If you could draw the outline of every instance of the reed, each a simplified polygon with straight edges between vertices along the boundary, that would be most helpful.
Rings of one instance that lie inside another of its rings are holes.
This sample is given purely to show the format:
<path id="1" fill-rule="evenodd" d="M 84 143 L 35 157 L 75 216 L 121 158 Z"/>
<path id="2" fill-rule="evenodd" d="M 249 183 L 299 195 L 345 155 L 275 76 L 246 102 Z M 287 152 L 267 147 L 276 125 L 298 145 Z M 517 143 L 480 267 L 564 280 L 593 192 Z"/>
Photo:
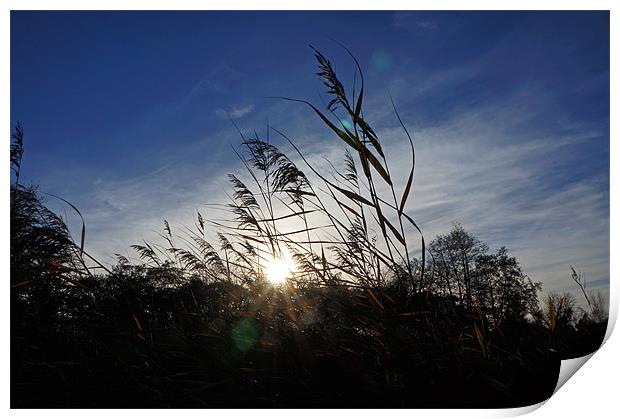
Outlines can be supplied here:
<path id="1" fill-rule="evenodd" d="M 326 286 L 340 286 L 376 289 L 396 279 L 403 293 L 411 297 L 420 291 L 425 281 L 426 245 L 420 227 L 405 210 L 412 189 L 415 167 L 415 149 L 413 141 L 392 101 L 395 115 L 411 148 L 411 164 L 407 181 L 402 191 L 397 191 L 381 141 L 366 118 L 364 110 L 364 77 L 359 63 L 347 48 L 355 66 L 355 78 L 359 78 L 359 89 L 349 93 L 339 79 L 331 63 L 320 51 L 311 47 L 317 62 L 319 79 L 327 88 L 329 100 L 324 111 L 307 101 L 285 97 L 279 99 L 305 104 L 345 148 L 343 169 L 338 169 L 330 162 L 332 173 L 323 171 L 311 163 L 292 139 L 281 130 L 267 124 L 264 136 L 245 137 L 232 120 L 242 139 L 241 150 L 234 150 L 246 170 L 247 182 L 230 173 L 229 178 L 232 189 L 229 203 L 224 207 L 230 215 L 222 219 L 205 220 L 198 212 L 198 224 L 184 232 L 183 243 L 195 243 L 183 250 L 176 247 L 169 225 L 165 221 L 163 238 L 167 248 L 148 243 L 133 246 L 142 260 L 158 266 L 165 261 L 181 269 L 205 271 L 205 277 L 215 278 L 223 270 L 229 280 L 248 281 L 251 275 L 259 275 L 270 259 L 284 257 L 284 252 L 290 253 L 296 262 L 297 268 L 290 279 L 293 283 L 310 283 Z M 272 132 L 286 141 L 312 176 L 314 184 L 293 160 L 269 141 Z M 422 246 L 421 263 L 414 262 L 411 253 L 411 239 L 405 232 L 407 223 L 419 232 Z M 205 223 L 216 229 L 221 246 L 218 250 L 206 241 L 204 234 Z M 384 199 L 378 191 L 389 190 L 390 199 Z"/>

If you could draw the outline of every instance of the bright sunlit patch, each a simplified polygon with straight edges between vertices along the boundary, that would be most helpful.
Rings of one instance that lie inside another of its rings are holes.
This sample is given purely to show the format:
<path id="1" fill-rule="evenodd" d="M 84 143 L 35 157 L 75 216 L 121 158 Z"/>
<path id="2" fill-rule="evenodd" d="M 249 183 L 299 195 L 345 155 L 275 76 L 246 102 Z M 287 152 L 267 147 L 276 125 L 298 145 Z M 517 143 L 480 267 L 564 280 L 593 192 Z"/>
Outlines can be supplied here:
<path id="1" fill-rule="evenodd" d="M 296 269 L 295 263 L 292 259 L 288 254 L 283 254 L 282 257 L 276 257 L 272 259 L 267 263 L 266 270 L 266 276 L 268 281 L 275 285 L 279 285 L 285 282 L 287 278 L 289 278 Z"/>

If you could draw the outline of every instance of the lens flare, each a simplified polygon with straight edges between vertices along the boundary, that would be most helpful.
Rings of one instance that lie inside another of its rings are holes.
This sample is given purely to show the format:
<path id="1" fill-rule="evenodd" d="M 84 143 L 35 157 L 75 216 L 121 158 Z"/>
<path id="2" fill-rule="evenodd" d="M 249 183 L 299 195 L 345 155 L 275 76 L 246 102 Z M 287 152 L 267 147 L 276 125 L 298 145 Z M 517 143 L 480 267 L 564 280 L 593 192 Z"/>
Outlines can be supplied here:
<path id="1" fill-rule="evenodd" d="M 340 121 L 343 126 L 349 130 L 353 130 L 353 125 L 349 120 L 345 119 L 341 119 L 341 121 Z"/>
<path id="2" fill-rule="evenodd" d="M 373 52 L 371 59 L 372 65 L 374 69 L 380 72 L 384 72 L 390 70 L 393 66 L 393 60 L 392 56 L 388 53 L 381 50 L 377 50 Z"/>

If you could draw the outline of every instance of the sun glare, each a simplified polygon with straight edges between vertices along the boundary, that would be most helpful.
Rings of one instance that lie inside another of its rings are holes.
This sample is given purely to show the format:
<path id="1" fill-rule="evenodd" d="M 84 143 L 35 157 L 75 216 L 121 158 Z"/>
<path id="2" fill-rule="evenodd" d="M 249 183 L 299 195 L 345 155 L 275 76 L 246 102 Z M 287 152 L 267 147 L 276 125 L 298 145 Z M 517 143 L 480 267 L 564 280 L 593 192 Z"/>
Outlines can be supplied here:
<path id="1" fill-rule="evenodd" d="M 267 263 L 266 270 L 266 277 L 271 283 L 275 285 L 279 285 L 285 282 L 287 278 L 291 276 L 296 267 L 294 261 L 287 255 L 282 255 L 285 257 L 276 257 Z"/>

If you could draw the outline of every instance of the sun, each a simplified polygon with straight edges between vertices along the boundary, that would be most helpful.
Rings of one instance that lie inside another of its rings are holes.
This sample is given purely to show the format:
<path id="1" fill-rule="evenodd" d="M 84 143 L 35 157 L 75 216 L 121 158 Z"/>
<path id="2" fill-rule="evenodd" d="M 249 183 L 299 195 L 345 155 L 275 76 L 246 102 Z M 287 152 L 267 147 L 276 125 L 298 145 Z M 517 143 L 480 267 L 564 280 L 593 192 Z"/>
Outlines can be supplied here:
<path id="1" fill-rule="evenodd" d="M 275 285 L 279 285 L 284 283 L 286 279 L 290 277 L 296 269 L 295 263 L 286 252 L 280 257 L 275 257 L 267 262 L 265 271 L 267 280 Z"/>

